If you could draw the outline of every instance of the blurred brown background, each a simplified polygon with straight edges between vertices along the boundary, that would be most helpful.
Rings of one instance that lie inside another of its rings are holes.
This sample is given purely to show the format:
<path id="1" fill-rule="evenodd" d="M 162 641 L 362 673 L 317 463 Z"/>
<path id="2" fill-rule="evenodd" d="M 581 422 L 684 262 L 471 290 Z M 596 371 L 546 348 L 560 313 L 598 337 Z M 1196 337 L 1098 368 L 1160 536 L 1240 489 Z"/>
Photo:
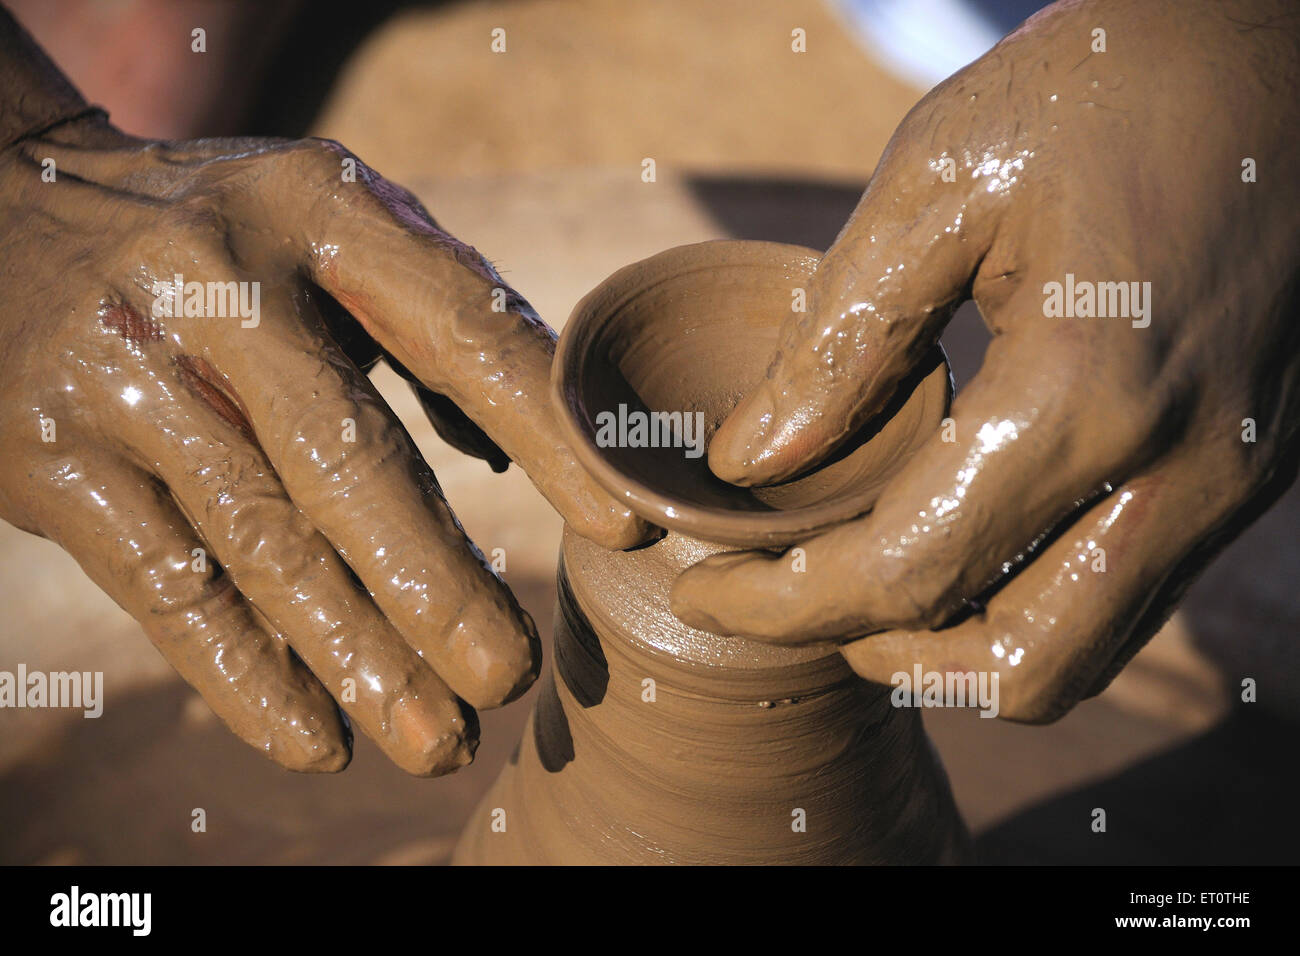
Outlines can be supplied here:
<path id="1" fill-rule="evenodd" d="M 499 3 L 251 5 L 201 0 L 83 4 L 60 1 L 11 5 L 92 100 L 107 104 L 127 131 L 160 136 L 244 132 L 328 135 L 419 195 L 443 226 L 485 252 L 553 325 L 559 328 L 576 300 L 612 270 L 675 244 L 729 236 L 828 245 L 852 208 L 893 128 L 923 91 L 886 72 L 820 1 L 520 0 Z M 289 775 L 234 740 L 161 660 L 135 626 L 50 543 L 0 525 L 0 668 L 104 670 L 107 703 L 98 721 L 55 710 L 0 710 L 0 863 L 432 863 L 446 860 L 461 825 L 513 747 L 534 696 L 483 717 L 483 744 L 471 769 L 433 782 L 405 777 L 362 738 L 351 768 L 335 778 Z M 928 711 L 925 716 L 984 859 L 990 862 L 1295 862 L 1300 841 L 1294 817 L 1297 649 L 1300 493 L 1293 490 L 1204 575 L 1178 614 L 1106 692 L 1048 728 L 1021 727 L 967 713 Z M 375 376 L 425 453 L 468 531 L 485 551 L 506 549 L 508 582 L 548 632 L 560 523 L 516 467 L 501 476 L 443 446 L 391 372 Z M 945 338 L 960 384 L 976 372 L 987 335 L 968 304 Z M 210 23 L 208 60 L 195 67 L 188 54 L 190 28 Z M 1233 706 L 1243 676 L 1258 680 L 1260 704 Z M 181 66 L 146 53 L 173 44 L 185 53 Z M 1109 832 L 1090 832 L 1092 807 L 1107 809 Z M 180 68 L 193 82 L 176 93 L 164 79 Z M 507 53 L 490 52 L 491 30 L 506 29 Z M 657 183 L 641 182 L 641 160 L 656 159 Z M 791 29 L 806 30 L 807 53 L 791 52 Z M 207 811 L 207 833 L 189 831 L 195 807 Z"/>

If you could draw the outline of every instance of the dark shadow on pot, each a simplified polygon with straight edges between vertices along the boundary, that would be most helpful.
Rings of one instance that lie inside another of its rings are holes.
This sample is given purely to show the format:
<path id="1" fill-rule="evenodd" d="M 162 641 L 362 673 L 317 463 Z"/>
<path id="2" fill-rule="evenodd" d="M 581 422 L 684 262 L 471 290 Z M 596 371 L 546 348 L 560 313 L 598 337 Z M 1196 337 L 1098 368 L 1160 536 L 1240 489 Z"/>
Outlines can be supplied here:
<path id="1" fill-rule="evenodd" d="M 576 603 L 565 574 L 561 573 L 560 577 L 554 647 L 556 677 L 564 681 L 566 687 L 583 709 L 594 706 L 603 700 L 608 687 L 609 678 L 608 663 L 598 638 L 591 630 Z"/>
<path id="2" fill-rule="evenodd" d="M 567 691 L 582 708 L 590 708 L 604 699 L 609 683 L 608 663 L 598 638 L 589 628 L 577 606 L 566 576 L 561 568 L 556 613 L 553 670 L 542 683 L 533 725 L 534 741 L 542 765 L 549 772 L 558 772 L 574 759 L 574 746 L 568 720 L 558 695 L 557 682 L 562 681 Z"/>
<path id="3" fill-rule="evenodd" d="M 541 763 L 545 770 L 552 773 L 558 772 L 574 759 L 573 741 L 568 721 L 560 702 L 553 676 L 547 678 L 540 691 L 533 722 L 534 743 Z"/>

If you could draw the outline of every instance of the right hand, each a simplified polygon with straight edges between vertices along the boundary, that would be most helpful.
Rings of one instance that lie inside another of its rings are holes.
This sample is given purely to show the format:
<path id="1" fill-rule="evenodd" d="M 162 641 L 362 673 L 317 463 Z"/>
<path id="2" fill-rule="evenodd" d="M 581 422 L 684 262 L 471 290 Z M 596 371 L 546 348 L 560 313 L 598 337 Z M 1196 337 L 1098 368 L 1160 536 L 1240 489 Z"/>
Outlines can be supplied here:
<path id="1" fill-rule="evenodd" d="M 881 408 L 938 337 L 959 303 L 973 295 L 993 337 L 979 372 L 953 403 L 950 432 L 937 432 L 884 488 L 872 512 L 800 544 L 808 573 L 791 574 L 789 559 L 765 552 L 716 555 L 687 570 L 674 585 L 673 609 L 697 628 L 787 643 L 854 638 L 842 651 L 859 675 L 885 685 L 919 665 L 926 672 L 999 674 L 1002 717 L 1036 723 L 1054 719 L 1104 687 L 1165 621 L 1195 575 L 1294 480 L 1300 447 L 1300 356 L 1297 333 L 1300 187 L 1288 171 L 1296 150 L 1300 17 L 1276 0 L 1208 4 L 1150 0 L 1088 0 L 1052 5 L 928 95 L 899 127 L 851 220 L 820 264 L 809 289 L 809 311 L 790 316 L 766 376 L 717 430 L 708 454 L 715 475 L 741 485 L 786 481 L 821 461 Z M 1074 279 L 1114 301 L 1066 319 L 1047 302 Z M 1245 154 L 1259 164 L 1259 183 L 1242 174 Z M 1093 50 L 1093 30 L 1109 33 L 1109 49 Z"/>

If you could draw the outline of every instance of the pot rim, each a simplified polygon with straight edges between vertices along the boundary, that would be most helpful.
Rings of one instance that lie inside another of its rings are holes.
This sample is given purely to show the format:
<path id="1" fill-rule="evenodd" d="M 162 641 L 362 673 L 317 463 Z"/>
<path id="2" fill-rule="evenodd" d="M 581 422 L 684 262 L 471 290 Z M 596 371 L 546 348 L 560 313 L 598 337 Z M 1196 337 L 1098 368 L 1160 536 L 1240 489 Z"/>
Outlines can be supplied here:
<path id="1" fill-rule="evenodd" d="M 875 482 L 860 494 L 833 498 L 807 507 L 763 512 L 702 505 L 652 487 L 619 469 L 596 443 L 579 386 L 594 343 L 626 303 L 663 281 L 703 269 L 785 267 L 804 268 L 811 277 L 822 254 L 804 246 L 763 241 L 724 239 L 677 246 L 628 265 L 611 274 L 576 304 L 560 337 L 552 366 L 551 395 L 562 433 L 581 464 L 604 489 L 644 519 L 656 525 L 697 539 L 741 547 L 777 547 L 793 544 L 867 512 L 873 506 L 884 481 Z M 884 476 L 898 470 L 947 417 L 952 395 L 951 377 L 943 351 L 936 343 L 933 356 L 921 365 L 926 371 L 904 403 L 922 402 L 917 426 L 894 454 L 884 457 Z M 706 249 L 712 263 L 702 262 Z"/>

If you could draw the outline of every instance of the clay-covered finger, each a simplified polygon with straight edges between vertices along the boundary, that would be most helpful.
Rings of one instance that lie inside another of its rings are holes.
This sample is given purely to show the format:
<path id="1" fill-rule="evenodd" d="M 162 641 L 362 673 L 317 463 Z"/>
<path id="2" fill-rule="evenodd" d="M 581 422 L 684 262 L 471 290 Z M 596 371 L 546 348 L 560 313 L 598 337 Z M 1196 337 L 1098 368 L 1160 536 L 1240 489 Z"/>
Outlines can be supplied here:
<path id="1" fill-rule="evenodd" d="M 395 371 L 405 379 L 419 402 L 427 418 L 442 439 L 450 445 L 466 454 L 482 459 L 498 474 L 507 470 L 510 459 L 451 399 L 433 392 L 422 384 L 419 379 L 390 357 L 388 361 Z"/>
<path id="2" fill-rule="evenodd" d="M 350 717 L 396 764 L 417 775 L 447 773 L 470 762 L 477 743 L 477 718 L 388 622 L 336 551 L 290 499 L 243 417 L 243 400 L 207 360 L 182 355 L 169 367 L 137 380 L 130 409 L 117 408 L 111 395 L 103 396 L 105 409 L 130 453 L 168 484 L 176 501 L 241 593 L 292 647 Z"/>
<path id="3" fill-rule="evenodd" d="M 276 207 L 293 206 L 289 215 L 277 215 L 267 226 L 290 234 L 301 254 L 300 266 L 352 314 L 383 347 L 433 391 L 450 399 L 526 472 L 546 498 L 576 531 L 610 548 L 629 547 L 647 538 L 650 529 L 588 476 L 563 440 L 549 395 L 549 376 L 556 335 L 483 256 L 441 229 L 411 193 L 376 174 L 335 142 L 307 141 L 280 155 L 284 178 L 268 177 L 268 186 L 277 191 Z"/>
<path id="4" fill-rule="evenodd" d="M 853 215 L 819 265 L 808 290 L 806 311 L 792 311 L 782 331 L 779 348 L 761 382 L 740 402 L 714 436 L 709 449 L 709 467 L 721 479 L 740 485 L 762 485 L 787 479 L 816 464 L 883 407 L 899 383 L 926 353 L 967 294 L 972 278 L 992 240 L 995 215 L 988 209 L 987 176 L 966 157 L 953 158 L 932 133 L 944 112 L 943 85 L 918 104 L 895 133 Z"/>
<path id="5" fill-rule="evenodd" d="M 1083 697 L 1099 691 L 1126 660 L 1159 629 L 1192 579 L 1225 542 L 1215 536 L 1243 500 L 1234 490 L 1242 487 L 1240 476 L 1230 477 L 1230 456 L 1199 455 L 1165 462 L 1116 489 L 1038 555 L 1033 563 L 991 598 L 986 609 L 949 628 L 934 631 L 894 630 L 846 643 L 841 652 L 858 674 L 877 683 L 901 683 L 896 675 L 922 673 L 971 673 L 996 693 L 997 716 L 1028 722 L 1046 722 L 1060 717 Z"/>
<path id="6" fill-rule="evenodd" d="M 467 454 L 485 460 L 494 472 L 500 473 L 507 470 L 510 458 L 470 419 L 449 399 L 417 384 L 412 384 L 412 389 L 427 417 L 441 438 L 453 447 Z"/>
<path id="7" fill-rule="evenodd" d="M 163 474 L 173 474 L 173 492 L 241 591 L 270 620 L 365 733 L 399 766 L 416 775 L 446 774 L 470 762 L 477 743 L 477 720 L 445 683 L 398 634 L 363 589 L 357 587 L 343 560 L 279 487 L 273 471 L 257 452 L 218 440 L 207 442 L 206 460 L 185 460 L 190 452 L 159 450 L 158 465 Z"/>
<path id="8" fill-rule="evenodd" d="M 1078 352 L 1060 363 L 1051 359 L 1045 339 L 1032 332 L 995 339 L 977 378 L 955 400 L 949 425 L 931 438 L 888 485 L 870 514 L 800 545 L 802 560 L 764 553 L 717 556 L 687 570 L 673 587 L 674 610 L 686 621 L 709 630 L 786 641 L 811 641 L 890 628 L 937 625 L 1026 558 L 1036 541 L 1077 510 L 1080 503 L 1120 483 L 1160 448 L 1154 440 L 1166 403 L 1154 391 L 1137 403 L 1120 388 L 1095 389 L 1095 371 Z M 1079 414 L 1080 394 L 1088 395 L 1088 415 Z"/>
<path id="9" fill-rule="evenodd" d="M 337 772 L 350 760 L 350 736 L 331 697 L 282 639 L 263 628 L 235 586 L 176 507 L 166 490 L 151 476 L 123 462 L 104 458 L 76 457 L 49 462 L 39 479 L 48 488 L 58 488 L 57 496 L 46 504 L 46 535 L 70 553 L 93 581 L 139 622 L 160 652 L 235 734 L 281 765 L 296 771 Z"/>
<path id="10" fill-rule="evenodd" d="M 467 537 L 442 496 L 432 473 L 401 424 L 367 378 L 313 328 L 309 316 L 285 318 L 288 302 L 265 302 L 262 327 L 231 332 L 227 340 L 213 344 L 229 387 L 234 390 L 262 449 L 292 503 L 349 564 L 398 633 L 458 695 L 476 707 L 495 707 L 516 697 L 534 682 L 540 664 L 540 647 L 534 624 Z M 256 348 L 235 348 L 233 342 L 249 332 L 259 340 Z M 261 372 L 267 360 L 278 370 L 272 379 Z"/>

